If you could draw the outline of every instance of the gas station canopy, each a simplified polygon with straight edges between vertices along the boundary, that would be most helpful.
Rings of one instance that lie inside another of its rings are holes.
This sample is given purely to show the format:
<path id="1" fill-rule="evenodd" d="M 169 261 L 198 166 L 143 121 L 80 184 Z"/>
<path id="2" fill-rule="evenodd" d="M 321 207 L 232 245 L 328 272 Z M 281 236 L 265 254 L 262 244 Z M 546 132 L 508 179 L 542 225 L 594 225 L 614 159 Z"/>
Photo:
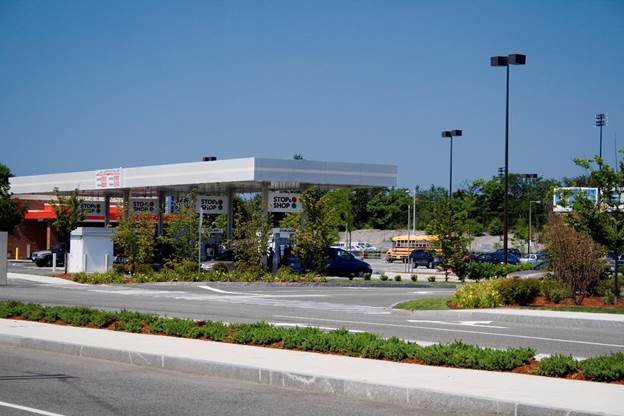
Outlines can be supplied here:
<path id="1" fill-rule="evenodd" d="M 11 192 L 16 196 L 34 194 L 52 194 L 56 187 L 62 194 L 78 189 L 82 196 L 118 197 L 127 196 L 137 197 L 154 196 L 164 193 L 184 193 L 194 189 L 200 193 L 237 193 L 260 192 L 268 188 L 274 190 L 292 190 L 299 189 L 303 186 L 318 186 L 322 188 L 361 187 L 394 187 L 397 183 L 397 167 L 392 165 L 313 161 L 307 160 L 287 160 L 251 157 L 236 159 L 207 161 L 136 167 L 14 177 L 10 179 Z"/>

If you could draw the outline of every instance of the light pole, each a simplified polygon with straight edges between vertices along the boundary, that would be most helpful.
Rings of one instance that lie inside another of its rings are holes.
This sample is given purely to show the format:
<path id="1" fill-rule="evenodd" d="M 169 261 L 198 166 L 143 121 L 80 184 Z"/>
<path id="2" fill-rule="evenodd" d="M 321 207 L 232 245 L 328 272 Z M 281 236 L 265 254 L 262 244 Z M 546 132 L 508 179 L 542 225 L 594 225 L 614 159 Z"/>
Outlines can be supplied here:
<path id="1" fill-rule="evenodd" d="M 442 131 L 441 136 L 443 138 L 450 138 L 450 146 L 449 175 L 449 199 L 452 198 L 452 166 L 453 156 L 452 158 L 453 152 L 453 137 L 457 137 L 462 136 L 462 130 L 451 130 L 449 131 Z"/>
<path id="2" fill-rule="evenodd" d="M 526 65 L 526 55 L 520 54 L 512 54 L 507 56 L 497 56 L 491 57 L 490 64 L 495 67 L 506 67 L 506 110 L 505 133 L 505 164 L 504 181 L 505 185 L 504 196 L 504 264 L 507 264 L 508 260 L 508 201 L 509 179 L 508 152 L 508 141 L 509 119 L 509 65 Z"/>
<path id="3" fill-rule="evenodd" d="M 600 113 L 595 115 L 595 125 L 600 128 L 600 144 L 599 155 L 601 159 L 602 157 L 602 135 L 603 127 L 607 125 L 608 123 L 608 118 L 607 114 L 603 113 Z"/>
<path id="4" fill-rule="evenodd" d="M 531 248 L 532 232 L 531 234 L 532 228 L 532 203 L 541 204 L 541 201 L 530 201 L 529 204 L 529 211 L 528 240 L 528 247 L 527 254 L 531 254 Z"/>

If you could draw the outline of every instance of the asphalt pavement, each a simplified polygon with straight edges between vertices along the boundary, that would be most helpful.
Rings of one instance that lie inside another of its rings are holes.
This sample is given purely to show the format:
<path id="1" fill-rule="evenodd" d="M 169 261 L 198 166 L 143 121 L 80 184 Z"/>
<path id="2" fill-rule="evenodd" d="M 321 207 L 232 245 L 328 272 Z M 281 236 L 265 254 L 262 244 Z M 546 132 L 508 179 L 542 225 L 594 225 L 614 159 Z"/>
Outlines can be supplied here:
<path id="1" fill-rule="evenodd" d="M 417 411 L 394 405 L 312 393 L 242 381 L 133 366 L 94 359 L 0 345 L 0 414 L 7 416 L 22 416 L 35 414 L 53 416 L 109 416 L 127 415 L 140 416 L 169 415 L 267 415 L 347 416 L 370 415 L 409 415 L 436 416 L 444 413 L 429 411 Z"/>
<path id="2" fill-rule="evenodd" d="M 603 322 L 600 317 L 593 319 L 591 314 L 574 314 L 563 319 L 547 316 L 539 318 L 528 313 L 518 316 L 501 313 L 477 311 L 433 311 L 411 312 L 391 309 L 392 304 L 405 300 L 428 296 L 451 295 L 454 289 L 438 287 L 421 288 L 413 287 L 364 287 L 290 286 L 230 283 L 173 283 L 130 285 L 80 285 L 54 279 L 45 282 L 37 281 L 45 279 L 11 274 L 8 286 L 0 288 L 0 299 L 11 299 L 53 305 L 78 305 L 115 310 L 124 309 L 158 313 L 163 315 L 229 322 L 254 322 L 260 320 L 283 326 L 314 326 L 331 329 L 344 327 L 356 331 L 367 331 L 424 343 L 459 341 L 498 348 L 513 346 L 532 346 L 542 354 L 564 353 L 581 358 L 617 351 L 624 351 L 624 325 L 623 321 Z"/>

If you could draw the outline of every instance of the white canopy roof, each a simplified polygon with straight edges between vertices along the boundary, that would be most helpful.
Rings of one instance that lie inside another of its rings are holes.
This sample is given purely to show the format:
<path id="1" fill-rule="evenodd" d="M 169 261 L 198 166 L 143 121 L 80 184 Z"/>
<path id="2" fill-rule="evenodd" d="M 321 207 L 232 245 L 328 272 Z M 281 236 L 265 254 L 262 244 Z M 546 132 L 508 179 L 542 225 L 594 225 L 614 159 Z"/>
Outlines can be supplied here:
<path id="1" fill-rule="evenodd" d="M 187 192 L 196 187 L 200 193 L 223 192 L 229 189 L 235 192 L 260 192 L 263 183 L 268 183 L 271 189 L 297 189 L 303 184 L 327 188 L 346 187 L 394 187 L 397 183 L 397 167 L 393 165 L 349 163 L 302 160 L 284 160 L 252 157 L 248 158 L 160 165 L 140 167 L 124 168 L 14 177 L 10 179 L 11 190 L 16 196 L 32 194 L 51 194 L 56 187 L 63 193 L 78 189 L 82 195 L 100 196 L 104 195 L 121 196 L 124 190 L 130 190 L 131 195 L 151 195 L 160 192 Z M 116 182 L 110 186 L 103 186 L 101 181 L 97 181 L 98 173 L 100 178 L 104 175 L 116 175 Z"/>

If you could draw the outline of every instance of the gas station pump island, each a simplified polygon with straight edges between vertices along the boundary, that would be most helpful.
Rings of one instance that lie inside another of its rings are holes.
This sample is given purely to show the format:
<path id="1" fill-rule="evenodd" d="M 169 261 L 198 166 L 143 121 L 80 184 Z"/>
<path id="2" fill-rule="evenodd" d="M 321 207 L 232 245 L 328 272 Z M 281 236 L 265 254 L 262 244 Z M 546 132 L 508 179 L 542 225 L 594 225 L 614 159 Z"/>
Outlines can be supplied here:
<path id="1" fill-rule="evenodd" d="M 202 260 L 214 258 L 223 252 L 225 241 L 232 239 L 233 219 L 232 203 L 236 194 L 260 193 L 262 200 L 262 206 L 265 217 L 272 213 L 301 212 L 301 194 L 307 187 L 318 187 L 322 189 L 351 188 L 395 187 L 397 183 L 397 168 L 393 165 L 252 158 L 221 160 L 208 159 L 204 161 L 150 166 L 14 177 L 10 179 L 11 190 L 17 199 L 47 201 L 53 198 L 55 188 L 64 196 L 77 189 L 86 217 L 81 231 L 75 231 L 83 237 L 72 239 L 72 243 L 85 246 L 73 251 L 82 253 L 82 259 L 70 257 L 71 271 L 105 271 L 111 264 L 101 265 L 100 258 L 114 254 L 106 252 L 105 244 L 90 244 L 90 235 L 97 234 L 99 240 L 112 237 L 118 219 L 137 213 L 152 215 L 157 223 L 157 233 L 161 236 L 167 216 L 177 212 L 180 203 L 187 203 L 185 196 L 193 192 L 197 199 L 196 208 L 199 213 L 203 238 L 199 254 Z M 270 246 L 274 253 L 273 262 L 278 264 L 288 255 L 294 240 L 294 230 L 275 228 Z M 24 220 L 44 221 L 54 215 L 49 204 L 44 204 L 43 209 L 28 211 Z M 225 217 L 224 228 L 213 227 L 213 222 L 219 216 Z M 85 232 L 84 228 L 101 228 L 98 233 Z"/>

